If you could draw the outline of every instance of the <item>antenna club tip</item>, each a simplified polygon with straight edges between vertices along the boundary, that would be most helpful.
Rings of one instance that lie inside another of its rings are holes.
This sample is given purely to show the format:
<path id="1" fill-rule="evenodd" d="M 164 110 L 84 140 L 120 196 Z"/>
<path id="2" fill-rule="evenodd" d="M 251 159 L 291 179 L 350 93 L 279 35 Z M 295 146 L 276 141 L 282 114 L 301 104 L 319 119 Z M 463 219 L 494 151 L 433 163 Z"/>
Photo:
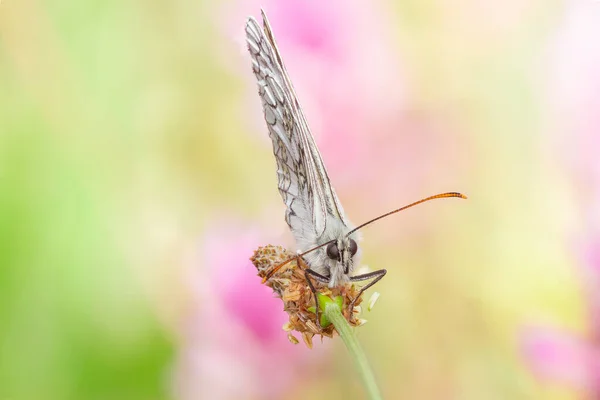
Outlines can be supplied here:
<path id="1" fill-rule="evenodd" d="M 459 192 L 448 192 L 437 196 L 432 196 L 435 197 L 455 197 L 465 199 L 469 198 L 467 196 Z"/>

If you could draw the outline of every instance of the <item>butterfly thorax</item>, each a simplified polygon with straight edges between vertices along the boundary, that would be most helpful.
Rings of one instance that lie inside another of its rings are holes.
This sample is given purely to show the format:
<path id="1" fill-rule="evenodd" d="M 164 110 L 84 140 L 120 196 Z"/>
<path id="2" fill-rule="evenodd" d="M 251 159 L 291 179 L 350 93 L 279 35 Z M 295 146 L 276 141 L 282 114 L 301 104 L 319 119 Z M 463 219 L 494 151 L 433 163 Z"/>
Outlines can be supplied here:
<path id="1" fill-rule="evenodd" d="M 349 236 L 346 235 L 351 231 L 351 227 L 346 226 L 338 219 L 330 218 L 327 222 L 327 228 L 323 235 L 314 241 L 306 240 L 308 238 L 296 238 L 301 252 L 327 242 L 333 241 L 330 245 L 322 247 L 305 255 L 304 258 L 310 267 L 316 272 L 324 276 L 329 278 L 329 287 L 335 287 L 348 282 L 360 257 L 357 244 L 359 237 L 358 233 L 354 233 Z"/>

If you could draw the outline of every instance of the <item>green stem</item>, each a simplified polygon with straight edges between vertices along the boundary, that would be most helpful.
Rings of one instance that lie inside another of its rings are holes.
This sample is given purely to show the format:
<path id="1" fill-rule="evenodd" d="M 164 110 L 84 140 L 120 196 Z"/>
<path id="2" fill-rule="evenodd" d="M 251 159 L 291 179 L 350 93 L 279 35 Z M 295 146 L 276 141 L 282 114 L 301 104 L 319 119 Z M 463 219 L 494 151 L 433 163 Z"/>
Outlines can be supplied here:
<path id="1" fill-rule="evenodd" d="M 324 313 L 327 318 L 335 327 L 352 357 L 362 379 L 370 399 L 377 400 L 381 400 L 382 398 L 373 373 L 370 367 L 365 354 L 362 349 L 352 329 L 342 314 L 340 307 L 333 302 L 329 302 L 325 307 Z"/>

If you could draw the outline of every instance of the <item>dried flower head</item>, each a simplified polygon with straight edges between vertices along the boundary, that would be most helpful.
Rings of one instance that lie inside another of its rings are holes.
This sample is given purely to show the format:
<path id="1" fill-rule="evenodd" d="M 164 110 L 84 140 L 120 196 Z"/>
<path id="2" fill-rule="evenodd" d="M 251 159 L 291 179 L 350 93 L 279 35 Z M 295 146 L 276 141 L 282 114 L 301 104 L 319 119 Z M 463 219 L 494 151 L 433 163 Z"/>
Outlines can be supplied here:
<path id="1" fill-rule="evenodd" d="M 291 331 L 296 331 L 300 333 L 307 347 L 312 348 L 312 339 L 314 335 L 333 337 L 336 328 L 324 318 L 324 313 L 320 312 L 321 320 L 321 329 L 316 322 L 316 302 L 311 290 L 307 283 L 304 271 L 308 266 L 302 258 L 280 246 L 268 245 L 257 249 L 251 259 L 258 271 L 258 275 L 263 279 L 276 266 L 289 260 L 293 259 L 265 282 L 284 303 L 284 309 L 289 315 L 289 321 L 283 326 L 283 330 L 288 332 L 288 339 L 295 344 L 299 342 Z M 325 302 L 334 301 L 341 307 L 344 316 L 351 326 L 360 326 L 367 321 L 356 318 L 361 310 L 362 298 L 358 298 L 351 313 L 346 306 L 358 295 L 360 289 L 351 283 L 332 288 L 319 282 L 313 281 L 316 289 L 319 294 L 319 306 L 322 311 Z"/>

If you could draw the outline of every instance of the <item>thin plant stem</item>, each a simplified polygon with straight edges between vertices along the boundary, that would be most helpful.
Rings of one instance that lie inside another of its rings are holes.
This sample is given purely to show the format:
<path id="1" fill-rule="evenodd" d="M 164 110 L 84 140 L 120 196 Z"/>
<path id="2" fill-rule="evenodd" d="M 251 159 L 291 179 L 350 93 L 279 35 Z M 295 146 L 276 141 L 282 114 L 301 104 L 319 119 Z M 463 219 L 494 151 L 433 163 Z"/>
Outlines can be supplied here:
<path id="1" fill-rule="evenodd" d="M 362 349 L 355 335 L 353 330 L 344 317 L 339 306 L 333 302 L 329 302 L 325 307 L 324 313 L 326 317 L 335 327 L 340 336 L 353 359 L 356 367 L 362 379 L 370 399 L 375 400 L 382 400 L 382 398 L 373 373 L 371 369 L 365 354 Z"/>

